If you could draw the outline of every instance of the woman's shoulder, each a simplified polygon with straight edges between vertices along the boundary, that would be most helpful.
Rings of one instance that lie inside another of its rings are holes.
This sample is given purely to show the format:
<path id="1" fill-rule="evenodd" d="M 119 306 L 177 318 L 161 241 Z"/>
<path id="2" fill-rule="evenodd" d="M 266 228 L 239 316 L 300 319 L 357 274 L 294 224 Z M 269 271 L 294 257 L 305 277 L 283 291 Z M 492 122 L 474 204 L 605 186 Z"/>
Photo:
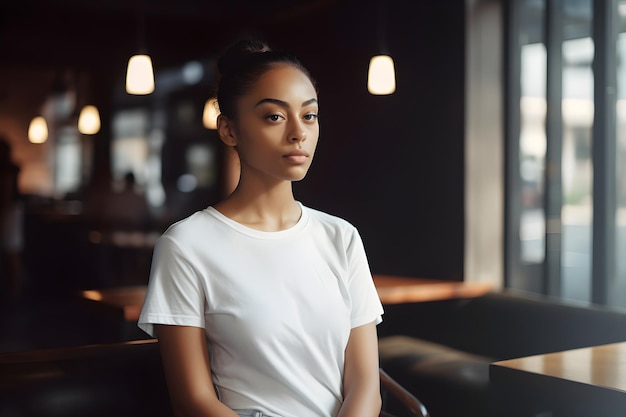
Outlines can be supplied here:
<path id="1" fill-rule="evenodd" d="M 216 219 L 210 214 L 210 207 L 196 212 L 186 217 L 175 222 L 168 227 L 162 235 L 176 241 L 186 241 L 196 236 L 207 236 L 207 233 L 212 233 L 211 229 L 215 227 Z"/>
<path id="2" fill-rule="evenodd" d="M 319 209 L 303 206 L 303 209 L 307 211 L 309 218 L 317 222 L 326 228 L 330 228 L 339 230 L 351 233 L 356 232 L 356 227 L 349 221 L 344 218 L 337 215 L 326 212 Z"/>

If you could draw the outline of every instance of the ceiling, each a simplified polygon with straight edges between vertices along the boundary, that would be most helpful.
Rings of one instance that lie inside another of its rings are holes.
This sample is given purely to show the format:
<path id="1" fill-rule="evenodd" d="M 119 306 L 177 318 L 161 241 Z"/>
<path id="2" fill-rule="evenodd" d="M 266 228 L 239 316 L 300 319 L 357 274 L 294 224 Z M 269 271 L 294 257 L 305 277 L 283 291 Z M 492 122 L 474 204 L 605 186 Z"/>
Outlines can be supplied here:
<path id="1" fill-rule="evenodd" d="M 309 37 L 318 40 L 334 36 L 331 30 L 319 30 L 321 16 L 329 16 L 338 5 L 346 6 L 356 0 L 168 0 L 0 0 L 0 129 L 10 136 L 22 137 L 24 128 L 34 113 L 38 112 L 50 91 L 64 90 L 71 84 L 91 97 L 106 100 L 124 78 L 128 58 L 140 51 L 142 32 L 146 51 L 151 55 L 156 72 L 180 67 L 192 60 L 210 60 L 218 55 L 237 38 L 255 36 L 266 40 L 275 47 L 291 50 L 291 45 L 282 45 L 275 41 L 294 42 L 307 52 Z M 300 36 L 289 36 L 299 30 Z"/>
<path id="2" fill-rule="evenodd" d="M 168 65 L 178 64 L 188 59 L 211 55 L 218 52 L 236 37 L 248 34 L 258 34 L 289 21 L 306 18 L 329 9 L 338 4 L 341 0 L 274 0 L 270 1 L 238 0 L 145 0 L 141 1 L 115 0 L 56 0 L 52 2 L 41 0 L 16 0 L 0 2 L 0 47 L 1 65 L 54 67 L 65 66 L 106 69 L 113 66 L 112 62 L 124 61 L 143 46 L 155 58 L 155 64 Z"/>

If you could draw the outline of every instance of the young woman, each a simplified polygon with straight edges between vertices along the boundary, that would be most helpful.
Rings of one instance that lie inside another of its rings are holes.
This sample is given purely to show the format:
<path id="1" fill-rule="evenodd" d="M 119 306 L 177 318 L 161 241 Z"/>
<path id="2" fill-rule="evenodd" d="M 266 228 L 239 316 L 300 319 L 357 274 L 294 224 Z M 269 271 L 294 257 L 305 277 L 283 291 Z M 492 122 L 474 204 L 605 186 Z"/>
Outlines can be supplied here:
<path id="1" fill-rule="evenodd" d="M 307 207 L 294 199 L 291 182 L 302 180 L 310 166 L 319 136 L 317 91 L 309 73 L 295 57 L 271 50 L 261 42 L 243 41 L 233 46 L 218 62 L 220 73 L 218 134 L 223 142 L 236 150 L 240 160 L 240 181 L 229 197 L 171 226 L 160 238 L 155 249 L 149 285 L 138 326 L 158 339 L 174 410 L 177 416 L 367 417 L 379 416 L 380 403 L 376 325 L 380 322 L 383 311 L 372 280 L 362 241 L 356 229 L 344 220 Z"/>

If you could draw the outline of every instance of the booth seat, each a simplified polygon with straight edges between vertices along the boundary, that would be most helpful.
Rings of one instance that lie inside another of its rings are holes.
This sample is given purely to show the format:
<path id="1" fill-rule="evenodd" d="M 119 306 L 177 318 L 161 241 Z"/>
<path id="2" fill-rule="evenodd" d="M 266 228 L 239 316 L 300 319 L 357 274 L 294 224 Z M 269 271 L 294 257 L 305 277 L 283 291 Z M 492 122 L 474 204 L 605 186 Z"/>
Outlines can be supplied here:
<path id="1" fill-rule="evenodd" d="M 491 417 L 490 404 L 489 364 L 496 361 L 622 341 L 626 340 L 626 311 L 563 301 L 552 298 L 512 292 L 493 292 L 476 298 L 393 305 L 386 306 L 385 320 L 379 327 L 379 349 L 382 368 L 399 383 L 421 399 L 434 417 Z"/>
<path id="2" fill-rule="evenodd" d="M 173 417 L 159 353 L 158 343 L 152 339 L 143 341 L 42 350 L 0 354 L 0 416 L 23 417 L 135 417 L 140 416 L 163 417 Z"/>
<path id="3" fill-rule="evenodd" d="M 152 339 L 129 342 L 83 346 L 79 347 L 0 354 L 0 416 L 5 417 L 174 417 L 162 367 L 158 342 Z M 426 406 L 381 369 L 380 376 L 383 407 L 380 417 L 429 417 Z"/>

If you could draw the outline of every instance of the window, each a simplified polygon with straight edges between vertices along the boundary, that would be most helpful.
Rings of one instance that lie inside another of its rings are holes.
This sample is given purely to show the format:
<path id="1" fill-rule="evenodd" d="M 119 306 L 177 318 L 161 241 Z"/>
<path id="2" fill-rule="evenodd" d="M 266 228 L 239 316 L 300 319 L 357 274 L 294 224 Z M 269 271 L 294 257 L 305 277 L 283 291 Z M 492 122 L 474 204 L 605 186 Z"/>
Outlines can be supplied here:
<path id="1" fill-rule="evenodd" d="M 626 93 L 626 0 L 515 0 L 510 2 L 507 15 L 509 32 L 507 48 L 507 160 L 506 287 L 547 294 L 573 300 L 626 307 L 626 258 L 617 254 L 626 253 L 626 107 L 623 100 Z"/>
<path id="2" fill-rule="evenodd" d="M 83 154 L 82 156 L 83 149 L 80 136 L 75 126 L 66 126 L 58 130 L 55 147 L 55 172 L 54 179 L 55 191 L 60 199 L 70 193 L 78 192 L 83 183 Z"/>
<path id="3" fill-rule="evenodd" d="M 617 92 L 616 115 L 616 145 L 615 160 L 616 168 L 615 185 L 616 207 L 616 254 L 626 254 L 626 1 L 622 0 L 617 4 L 618 16 L 618 32 L 616 46 L 616 76 Z M 626 306 L 626 256 L 616 256 L 615 290 L 611 292 L 610 304 Z"/>

